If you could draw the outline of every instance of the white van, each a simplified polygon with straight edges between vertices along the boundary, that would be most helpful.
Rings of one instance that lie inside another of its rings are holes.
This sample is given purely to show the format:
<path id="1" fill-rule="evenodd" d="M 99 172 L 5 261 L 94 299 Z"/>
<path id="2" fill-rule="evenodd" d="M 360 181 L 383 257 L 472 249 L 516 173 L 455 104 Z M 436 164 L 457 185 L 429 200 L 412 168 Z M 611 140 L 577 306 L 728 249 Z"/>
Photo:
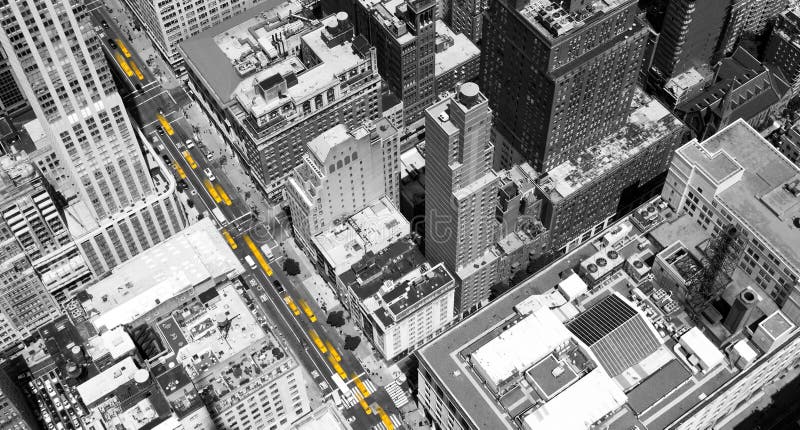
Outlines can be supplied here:
<path id="1" fill-rule="evenodd" d="M 248 255 L 246 255 L 245 258 L 245 260 L 251 269 L 254 270 L 257 268 L 256 262 L 254 260 L 252 256 Z"/>
<path id="2" fill-rule="evenodd" d="M 267 244 L 265 244 L 260 247 L 265 258 L 270 261 L 274 259 L 273 253 L 272 252 L 270 248 Z"/>

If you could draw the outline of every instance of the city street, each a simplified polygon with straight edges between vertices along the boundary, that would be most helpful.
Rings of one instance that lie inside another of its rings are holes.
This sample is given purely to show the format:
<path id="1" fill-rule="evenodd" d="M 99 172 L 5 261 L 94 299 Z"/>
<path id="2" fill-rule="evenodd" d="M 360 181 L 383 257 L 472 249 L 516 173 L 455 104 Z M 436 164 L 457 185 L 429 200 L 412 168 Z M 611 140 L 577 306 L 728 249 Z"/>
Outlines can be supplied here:
<path id="1" fill-rule="evenodd" d="M 340 391 L 344 402 L 342 406 L 343 413 L 355 428 L 401 428 L 401 414 L 384 388 L 375 386 L 356 355 L 344 349 L 343 340 L 334 329 L 325 324 L 325 316 L 314 298 L 301 283 L 295 283 L 281 268 L 281 244 L 290 235 L 281 211 L 274 208 L 265 212 L 259 219 L 255 217 L 244 194 L 257 193 L 251 184 L 242 183 L 242 172 L 233 172 L 238 179 L 236 186 L 226 177 L 227 170 L 238 170 L 235 165 L 222 171 L 222 163 L 214 161 L 230 150 L 203 143 L 205 132 L 189 121 L 189 110 L 199 110 L 188 103 L 179 102 L 174 95 L 184 89 L 166 90 L 150 70 L 104 7 L 96 7 L 91 9 L 104 43 L 103 48 L 119 82 L 131 92 L 124 98 L 132 117 L 167 163 L 179 166 L 175 171 L 177 179 L 183 179 L 194 206 L 200 214 L 214 218 L 221 230 L 228 232 L 236 247 L 234 251 L 247 270 L 245 280 L 253 291 L 253 297 L 268 317 L 275 330 L 308 371 L 313 373 L 314 383 L 326 399 L 331 399 L 334 391 Z M 244 257 L 260 251 L 251 249 L 243 239 L 247 234 L 257 248 L 265 244 L 276 253 L 269 266 L 252 270 Z M 311 328 L 340 355 L 340 368 L 348 375 L 344 382 L 349 392 L 337 389 L 337 372 L 332 364 L 331 353 L 323 354 L 312 339 Z M 284 300 L 288 296 L 296 303 L 304 299 L 318 320 L 313 323 L 303 312 L 296 316 Z M 370 410 L 369 415 L 358 402 L 360 389 L 356 386 L 356 376 L 369 393 L 365 400 Z M 223 189 L 229 201 L 221 200 L 211 190 Z M 131 63 L 137 65 L 141 75 L 127 71 Z M 280 293 L 273 283 L 277 279 L 286 291 Z M 193 148 L 186 147 L 186 140 L 191 138 L 196 142 Z M 378 407 L 386 414 L 379 417 Z M 269 277 L 262 268 L 273 272 Z"/>

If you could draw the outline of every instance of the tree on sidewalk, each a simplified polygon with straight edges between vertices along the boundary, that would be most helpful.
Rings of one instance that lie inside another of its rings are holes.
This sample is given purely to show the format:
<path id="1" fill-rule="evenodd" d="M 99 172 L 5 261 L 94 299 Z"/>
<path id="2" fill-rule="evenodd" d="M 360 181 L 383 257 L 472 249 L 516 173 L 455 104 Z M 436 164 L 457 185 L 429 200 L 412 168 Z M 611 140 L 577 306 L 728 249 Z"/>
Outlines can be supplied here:
<path id="1" fill-rule="evenodd" d="M 345 323 L 344 314 L 343 316 L 343 311 L 336 311 L 329 313 L 326 322 L 333 327 L 337 328 L 342 327 Z"/>
<path id="2" fill-rule="evenodd" d="M 301 274 L 299 263 L 295 260 L 287 257 L 283 264 L 283 270 L 289 275 L 293 276 Z"/>
<path id="3" fill-rule="evenodd" d="M 347 335 L 345 338 L 344 347 L 347 350 L 353 351 L 357 348 L 361 341 L 360 337 Z"/>

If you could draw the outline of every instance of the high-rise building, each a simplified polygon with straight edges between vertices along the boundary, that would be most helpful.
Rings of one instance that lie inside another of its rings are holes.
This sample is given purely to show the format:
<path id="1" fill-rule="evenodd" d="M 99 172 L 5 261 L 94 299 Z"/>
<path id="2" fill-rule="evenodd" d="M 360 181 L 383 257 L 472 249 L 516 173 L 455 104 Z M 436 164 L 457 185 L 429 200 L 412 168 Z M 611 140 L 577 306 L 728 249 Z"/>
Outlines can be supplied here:
<path id="1" fill-rule="evenodd" d="M 457 96 L 440 101 L 426 110 L 426 175 L 425 254 L 434 263 L 443 262 L 446 268 L 455 275 L 458 286 L 457 307 L 461 314 L 474 309 L 487 299 L 498 256 L 489 249 L 493 245 L 498 176 L 492 168 L 493 147 L 489 140 L 489 130 L 491 126 L 491 111 L 488 106 L 488 101 L 474 82 L 461 85 Z"/>
<path id="2" fill-rule="evenodd" d="M 792 97 L 800 94 L 800 10 L 793 8 L 785 11 L 779 15 L 772 32 L 765 53 L 764 61 L 769 65 L 779 67 L 791 86 Z"/>
<path id="3" fill-rule="evenodd" d="M 28 107 L 28 103 L 22 93 L 11 69 L 9 65 L 8 60 L 4 52 L 0 48 L 0 116 L 13 115 Z"/>
<path id="4" fill-rule="evenodd" d="M 186 0 L 170 1 L 148 0 L 123 0 L 124 4 L 128 7 L 144 30 L 162 57 L 178 72 L 183 72 L 182 59 L 177 49 L 179 43 L 220 23 L 244 12 L 259 4 L 263 0 L 232 0 L 225 2 L 218 2 L 214 0 Z"/>
<path id="5" fill-rule="evenodd" d="M 757 35 L 762 35 L 770 28 L 770 24 L 774 23 L 777 16 L 786 10 L 790 0 L 748 0 L 742 24 L 742 32 Z"/>
<path id="6" fill-rule="evenodd" d="M 103 57 L 100 40 L 95 33 L 81 0 L 47 0 L 40 2 L 25 0 L 0 6 L 0 16 L 5 23 L 0 34 L 0 42 L 24 94 L 30 102 L 59 161 L 66 169 L 77 193 L 77 200 L 71 201 L 67 213 L 67 225 L 95 275 L 101 275 L 119 263 L 166 238 L 183 227 L 185 218 L 175 198 L 174 179 L 162 170 L 162 178 L 155 184 L 119 95 L 116 90 L 109 68 Z"/>
<path id="7" fill-rule="evenodd" d="M 463 83 L 477 80 L 480 70 L 480 49 L 462 33 L 456 33 L 452 30 L 441 20 L 436 20 L 435 83 L 434 91 L 438 95 L 453 90 L 458 83 Z"/>
<path id="8" fill-rule="evenodd" d="M 551 236 L 547 249 L 563 253 L 571 251 L 603 230 L 612 222 L 660 193 L 664 178 L 674 151 L 690 139 L 690 134 L 687 128 L 661 104 L 637 89 L 636 95 L 631 104 L 632 112 L 623 128 L 588 148 L 581 154 L 545 172 L 536 182 L 542 202 L 541 220 Z"/>
<path id="9" fill-rule="evenodd" d="M 652 65 L 660 83 L 665 83 L 671 79 L 693 68 L 697 69 L 715 62 L 733 49 L 733 45 L 741 34 L 743 18 L 748 7 L 748 0 L 671 0 L 667 6 L 659 39 L 655 52 Z"/>
<path id="10" fill-rule="evenodd" d="M 40 280 L 20 244 L 16 240 L 9 226 L 5 224 L 0 224 L 0 292 L 0 350 L 8 350 L 27 338 L 41 326 L 49 322 L 60 314 L 59 307 Z"/>
<path id="11" fill-rule="evenodd" d="M 482 27 L 483 13 L 488 7 L 488 0 L 451 0 L 450 21 L 453 30 L 457 33 L 462 33 L 468 37 L 471 41 L 476 43 L 480 41 L 482 37 Z"/>
<path id="12" fill-rule="evenodd" d="M 547 170 L 565 161 L 591 144 L 618 130 L 627 119 L 644 52 L 647 32 L 637 15 L 639 11 L 635 0 L 568 2 L 563 9 L 560 4 L 564 2 L 533 0 L 520 3 L 508 0 L 492 1 L 486 14 L 481 60 L 482 85 L 495 116 L 495 128 L 523 158 L 539 171 Z"/>
<path id="13" fill-rule="evenodd" d="M 407 129 L 400 134 L 403 141 L 410 134 L 416 134 L 422 125 L 423 113 L 435 100 L 434 83 L 435 66 L 434 62 L 436 34 L 435 26 L 436 14 L 436 0 L 408 0 L 404 2 L 380 0 L 360 0 L 356 3 L 354 22 L 357 33 L 362 35 L 376 48 L 378 69 L 388 85 L 388 90 L 395 94 L 403 103 L 403 125 Z"/>
<path id="14" fill-rule="evenodd" d="M 705 230 L 710 232 L 730 224 L 737 228 L 746 239 L 744 249 L 737 257 L 737 262 L 756 285 L 764 290 L 791 319 L 800 321 L 800 292 L 797 281 L 800 276 L 800 254 L 793 244 L 800 239 L 800 219 L 792 210 L 800 205 L 800 168 L 789 160 L 745 122 L 739 119 L 701 143 L 694 140 L 676 150 L 662 193 L 664 200 L 677 212 L 685 212 Z"/>
<path id="15" fill-rule="evenodd" d="M 30 408 L 24 395 L 20 389 L 9 376 L 5 369 L 0 369 L 0 430 L 32 430 L 40 428 L 40 424 L 36 419 Z"/>
<path id="16" fill-rule="evenodd" d="M 345 125 L 339 124 L 317 136 L 308 145 L 308 152 L 288 180 L 284 191 L 292 214 L 292 226 L 296 237 L 305 250 L 311 251 L 311 237 L 330 229 L 385 195 L 396 207 L 399 203 L 399 145 L 396 131 L 385 118 L 349 131 Z"/>
<path id="17" fill-rule="evenodd" d="M 0 15 L 6 22 L 0 40 L 16 75 L 24 82 L 21 88 L 32 104 L 38 118 L 42 119 L 53 143 L 63 162 L 69 166 L 81 196 L 95 219 L 104 218 L 148 194 L 153 188 L 142 154 L 136 142 L 132 127 L 113 82 L 110 70 L 103 57 L 100 40 L 93 31 L 81 2 L 62 0 L 47 0 L 41 8 L 28 0 L 11 3 L 0 10 Z M 35 38 L 43 38 L 51 42 L 34 46 Z M 59 68 L 47 66 L 52 63 L 60 64 Z"/>
<path id="18" fill-rule="evenodd" d="M 179 45 L 187 66 L 188 81 L 200 104 L 225 140 L 237 153 L 254 182 L 272 200 L 281 200 L 284 183 L 294 168 L 300 164 L 308 142 L 324 131 L 338 124 L 353 128 L 381 116 L 380 82 L 375 51 L 363 37 L 355 37 L 347 13 L 340 13 L 319 21 L 302 15 L 303 6 L 296 2 L 289 2 L 276 6 L 266 2 Z"/>

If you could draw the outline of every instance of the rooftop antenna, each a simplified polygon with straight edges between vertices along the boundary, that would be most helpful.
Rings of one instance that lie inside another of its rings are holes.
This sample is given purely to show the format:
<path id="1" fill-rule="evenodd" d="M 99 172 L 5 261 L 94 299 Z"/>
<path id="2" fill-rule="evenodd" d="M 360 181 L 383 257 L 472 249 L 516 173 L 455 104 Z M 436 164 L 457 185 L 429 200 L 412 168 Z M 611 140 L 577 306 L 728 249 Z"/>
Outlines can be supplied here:
<path id="1" fill-rule="evenodd" d="M 218 329 L 221 332 L 223 340 L 225 340 L 229 347 L 231 347 L 227 340 L 230 330 L 232 326 L 232 321 L 240 315 L 237 314 L 232 317 L 228 318 L 226 314 L 222 313 L 218 313 L 216 317 Z"/>

